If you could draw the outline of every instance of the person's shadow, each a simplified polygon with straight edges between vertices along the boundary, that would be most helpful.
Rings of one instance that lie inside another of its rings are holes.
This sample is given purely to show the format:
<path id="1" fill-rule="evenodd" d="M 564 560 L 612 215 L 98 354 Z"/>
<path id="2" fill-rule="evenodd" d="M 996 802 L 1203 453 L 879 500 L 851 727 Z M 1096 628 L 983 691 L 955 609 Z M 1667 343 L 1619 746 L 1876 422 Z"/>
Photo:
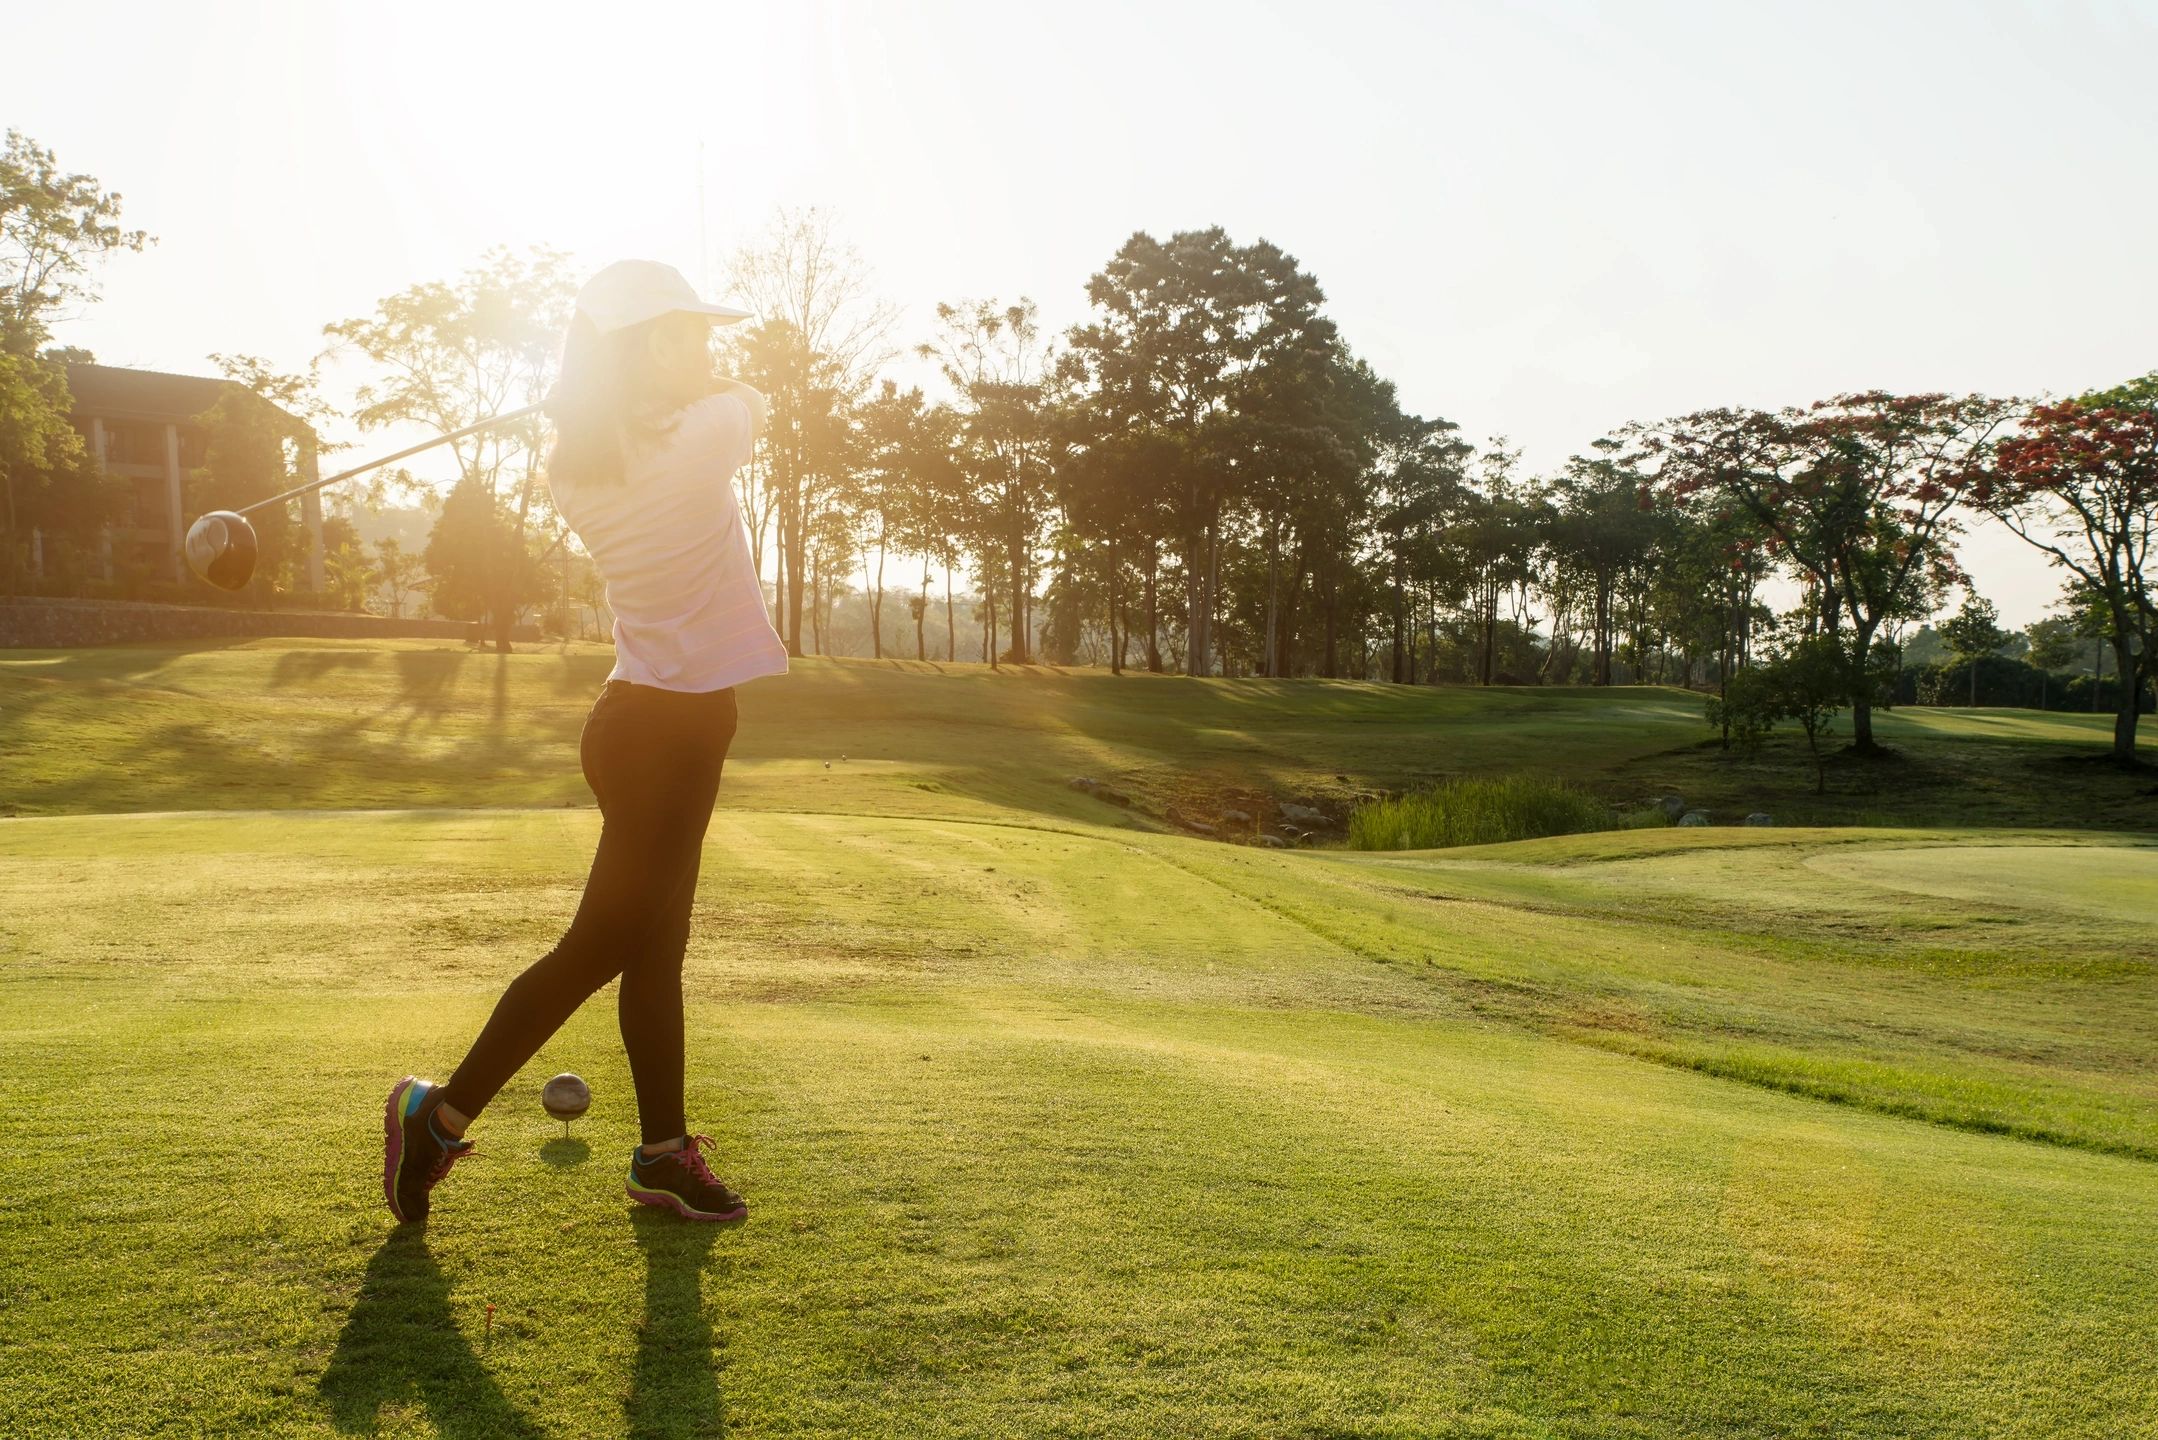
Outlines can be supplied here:
<path id="1" fill-rule="evenodd" d="M 449 1282 L 430 1253 L 423 1227 L 407 1225 L 392 1231 L 370 1260 L 356 1301 L 318 1387 L 337 1429 L 347 1432 L 376 1430 L 383 1406 L 413 1398 L 424 1407 L 440 1435 L 486 1440 L 542 1436 L 545 1432 L 508 1401 L 459 1331 L 449 1303 Z"/>
<path id="2" fill-rule="evenodd" d="M 714 1337 L 703 1310 L 701 1281 L 715 1241 L 726 1226 L 689 1222 L 651 1207 L 637 1206 L 630 1218 L 633 1232 L 646 1261 L 645 1316 L 640 1332 L 632 1386 L 625 1408 L 629 1434 L 638 1437 L 716 1437 L 725 1434 L 724 1409 L 718 1387 Z"/>

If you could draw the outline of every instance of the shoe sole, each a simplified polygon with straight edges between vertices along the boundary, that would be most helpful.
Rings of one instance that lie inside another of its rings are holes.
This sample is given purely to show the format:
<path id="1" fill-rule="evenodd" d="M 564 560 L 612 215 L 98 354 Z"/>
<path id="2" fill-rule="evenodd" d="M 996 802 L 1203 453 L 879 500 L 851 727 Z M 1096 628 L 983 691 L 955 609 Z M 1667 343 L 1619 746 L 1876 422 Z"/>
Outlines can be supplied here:
<path id="1" fill-rule="evenodd" d="M 690 1207 L 677 1196 L 667 1191 L 641 1189 L 633 1184 L 625 1184 L 625 1193 L 637 1203 L 669 1209 L 685 1220 L 712 1223 L 739 1223 L 746 1220 L 748 1214 L 746 1204 L 725 1212 L 703 1212 Z"/>
<path id="2" fill-rule="evenodd" d="M 387 1206 L 397 1223 L 405 1223 L 405 1217 L 399 1210 L 396 1197 L 396 1183 L 404 1149 L 400 1111 L 403 1098 L 417 1078 L 408 1075 L 394 1086 L 385 1104 L 384 1117 L 385 1140 L 384 1191 Z"/>

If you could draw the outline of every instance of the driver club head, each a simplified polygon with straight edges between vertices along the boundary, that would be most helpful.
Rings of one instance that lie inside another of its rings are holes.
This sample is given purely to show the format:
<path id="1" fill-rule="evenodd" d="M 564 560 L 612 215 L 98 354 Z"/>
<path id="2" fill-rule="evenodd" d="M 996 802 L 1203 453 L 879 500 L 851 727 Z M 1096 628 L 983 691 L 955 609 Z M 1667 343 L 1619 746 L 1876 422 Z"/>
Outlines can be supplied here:
<path id="1" fill-rule="evenodd" d="M 190 527 L 184 543 L 185 558 L 193 574 L 219 589 L 236 592 L 246 586 L 254 573 L 258 554 L 257 536 L 247 519 L 232 511 L 212 511 L 201 516 Z"/>

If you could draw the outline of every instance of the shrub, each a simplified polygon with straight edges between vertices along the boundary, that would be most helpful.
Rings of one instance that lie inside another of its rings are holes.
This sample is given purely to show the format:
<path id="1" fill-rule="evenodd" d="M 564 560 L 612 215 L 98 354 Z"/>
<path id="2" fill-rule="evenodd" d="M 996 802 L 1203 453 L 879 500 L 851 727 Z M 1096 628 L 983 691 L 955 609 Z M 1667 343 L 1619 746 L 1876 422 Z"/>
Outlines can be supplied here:
<path id="1" fill-rule="evenodd" d="M 1368 802 L 1351 813 L 1347 836 L 1349 847 L 1368 851 L 1473 845 L 1631 827 L 1644 823 L 1643 818 L 1623 816 L 1601 801 L 1562 782 L 1544 776 L 1519 774 L 1505 777 L 1460 779 L 1401 797 Z"/>
<path id="2" fill-rule="evenodd" d="M 1710 697 L 1705 708 L 1709 725 L 1723 728 L 1726 748 L 1735 743 L 1749 752 L 1756 750 L 1778 721 L 1795 721 L 1807 738 L 1809 752 L 1816 766 L 1817 793 L 1825 792 L 1825 762 L 1819 743 L 1833 733 L 1833 720 L 1849 699 L 1849 680 L 1843 652 L 1833 636 L 1797 639 L 1770 655 L 1730 676 L 1720 697 Z"/>
<path id="3" fill-rule="evenodd" d="M 1779 719 L 1783 717 L 1780 697 L 1776 694 L 1769 674 L 1760 666 L 1748 666 L 1735 671 L 1727 677 L 1721 694 L 1707 696 L 1706 715 L 1710 727 L 1721 729 L 1725 749 L 1734 746 L 1749 754 L 1757 752 Z"/>

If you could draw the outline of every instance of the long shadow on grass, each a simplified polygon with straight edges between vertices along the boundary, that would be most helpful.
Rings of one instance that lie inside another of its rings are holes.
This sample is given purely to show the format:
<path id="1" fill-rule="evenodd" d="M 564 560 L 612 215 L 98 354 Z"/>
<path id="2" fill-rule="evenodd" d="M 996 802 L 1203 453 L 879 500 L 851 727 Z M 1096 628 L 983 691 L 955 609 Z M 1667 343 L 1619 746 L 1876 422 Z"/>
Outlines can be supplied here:
<path id="1" fill-rule="evenodd" d="M 393 1232 L 370 1259 L 359 1294 L 318 1388 L 340 1432 L 373 1432 L 385 1405 L 411 1400 L 425 1407 L 438 1433 L 446 1437 L 504 1437 L 509 1440 L 545 1433 L 504 1396 L 459 1330 L 449 1302 L 449 1282 L 428 1249 L 424 1229 L 408 1225 Z"/>
<path id="2" fill-rule="evenodd" d="M 632 1229 L 646 1265 L 645 1317 L 639 1332 L 632 1387 L 625 1409 L 630 1435 L 711 1437 L 725 1434 L 724 1406 L 718 1390 L 714 1335 L 702 1308 L 701 1279 L 721 1225 L 685 1222 L 670 1214 L 639 1205 L 631 1217 Z"/>

